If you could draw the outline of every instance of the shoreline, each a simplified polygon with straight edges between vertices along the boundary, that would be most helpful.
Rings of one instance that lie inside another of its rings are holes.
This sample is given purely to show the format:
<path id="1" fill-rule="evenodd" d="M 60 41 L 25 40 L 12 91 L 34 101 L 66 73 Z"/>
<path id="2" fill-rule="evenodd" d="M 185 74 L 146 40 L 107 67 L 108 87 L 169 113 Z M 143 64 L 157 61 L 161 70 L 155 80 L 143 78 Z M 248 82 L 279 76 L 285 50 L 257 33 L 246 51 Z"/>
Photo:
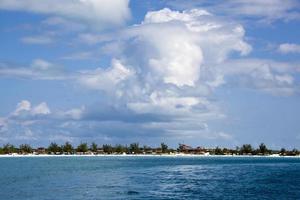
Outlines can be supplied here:
<path id="1" fill-rule="evenodd" d="M 172 154 L 150 155 L 144 154 L 146 155 L 140 154 L 99 154 L 95 155 L 91 154 L 83 155 L 61 155 L 41 154 L 37 155 L 33 154 L 22 155 L 18 154 L 14 155 L 4 154 L 6 155 L 0 155 L 0 158 L 36 158 L 41 157 L 39 158 L 52 157 L 102 157 L 169 157 L 173 158 L 180 157 L 208 157 L 215 158 L 219 157 L 230 158 L 300 158 L 300 156 L 292 156 L 266 155 L 267 156 L 259 155 L 206 155 L 186 154 Z"/>

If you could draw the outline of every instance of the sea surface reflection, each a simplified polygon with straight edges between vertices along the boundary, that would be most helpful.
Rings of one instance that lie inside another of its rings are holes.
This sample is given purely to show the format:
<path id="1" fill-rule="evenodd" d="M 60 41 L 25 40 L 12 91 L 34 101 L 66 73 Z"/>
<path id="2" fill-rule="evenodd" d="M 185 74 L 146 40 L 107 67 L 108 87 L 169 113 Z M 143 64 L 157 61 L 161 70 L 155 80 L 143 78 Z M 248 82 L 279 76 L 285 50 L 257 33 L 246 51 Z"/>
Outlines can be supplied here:
<path id="1" fill-rule="evenodd" d="M 49 199 L 62 199 L 66 200 L 83 199 L 300 199 L 300 158 L 242 158 L 220 157 L 45 157 L 43 158 L 0 158 L 0 195 L 1 199 L 12 200 L 28 199 L 32 200 Z"/>

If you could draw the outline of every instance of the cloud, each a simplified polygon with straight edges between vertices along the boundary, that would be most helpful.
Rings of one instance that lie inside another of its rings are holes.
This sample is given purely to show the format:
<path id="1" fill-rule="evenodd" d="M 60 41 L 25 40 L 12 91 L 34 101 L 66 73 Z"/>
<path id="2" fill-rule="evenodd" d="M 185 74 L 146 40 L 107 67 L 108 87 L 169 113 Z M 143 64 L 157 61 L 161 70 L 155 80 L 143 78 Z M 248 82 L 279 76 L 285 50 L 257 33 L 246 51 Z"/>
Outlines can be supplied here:
<path id="1" fill-rule="evenodd" d="M 42 70 L 47 70 L 53 67 L 53 64 L 45 60 L 41 59 L 37 59 L 33 60 L 33 61 L 31 65 L 33 69 Z"/>
<path id="2" fill-rule="evenodd" d="M 182 127 L 191 127 L 197 132 L 203 129 L 206 120 L 217 119 L 224 117 L 216 102 L 211 102 L 207 97 L 207 90 L 213 89 L 212 85 L 216 86 L 217 82 L 206 76 L 207 70 L 210 66 L 220 64 L 228 59 L 232 52 L 238 52 L 242 56 L 246 55 L 251 51 L 251 47 L 244 39 L 245 32 L 242 26 L 237 23 L 225 21 L 203 10 L 188 10 L 181 12 L 165 9 L 158 11 L 148 12 L 143 22 L 123 30 L 120 34 L 117 41 L 105 35 L 89 35 L 91 45 L 103 41 L 103 38 L 119 46 L 118 52 L 110 67 L 104 69 L 81 71 L 80 83 L 91 89 L 106 91 L 109 103 L 103 104 L 107 109 L 94 108 L 86 110 L 81 119 L 100 121 L 104 123 L 111 121 L 117 121 L 122 126 L 138 122 L 140 126 L 140 132 L 148 131 L 154 129 L 163 135 L 178 132 L 182 133 L 182 137 L 186 137 L 194 131 L 187 131 Z"/>
<path id="3" fill-rule="evenodd" d="M 32 31 L 31 35 L 29 35 L 21 37 L 20 41 L 25 44 L 38 45 L 54 45 L 68 43 L 68 44 L 72 41 L 68 42 L 66 39 L 73 35 L 71 34 L 83 32 L 84 31 L 91 30 L 90 26 L 92 25 L 71 19 L 67 19 L 62 17 L 51 16 L 47 18 L 38 23 L 31 27 Z"/>
<path id="4" fill-rule="evenodd" d="M 251 47 L 244 39 L 245 32 L 242 26 L 237 23 L 225 21 L 203 10 L 187 10 L 182 12 L 174 11 L 166 8 L 159 11 L 153 11 L 146 14 L 144 21 L 122 31 L 117 41 L 107 35 L 87 35 L 91 44 L 97 44 L 105 39 L 109 43 L 119 46 L 118 52 L 110 67 L 103 69 L 80 71 L 79 82 L 90 89 L 106 91 L 108 104 L 104 104 L 108 109 L 87 109 L 80 119 L 107 121 L 118 121 L 124 123 L 130 123 L 137 122 L 141 123 L 142 131 L 154 128 L 147 125 L 155 122 L 157 131 L 165 133 L 171 133 L 176 129 L 188 135 L 189 131 L 184 131 L 179 126 L 184 126 L 188 123 L 196 129 L 201 130 L 206 120 L 222 118 L 224 115 L 215 103 L 208 100 L 207 95 L 221 80 L 216 80 L 206 76 L 207 70 L 210 66 L 222 63 L 229 58 L 232 52 L 237 52 L 242 56 L 246 55 L 251 51 Z M 175 127 L 166 126 L 172 122 L 177 123 Z M 110 113 L 119 113 L 117 115 Z"/>
<path id="5" fill-rule="evenodd" d="M 132 27 L 125 32 L 128 38 L 123 48 L 126 59 L 132 67 L 139 68 L 135 71 L 140 71 L 145 75 L 145 79 L 153 79 L 150 81 L 159 82 L 166 84 L 172 84 L 178 87 L 188 86 L 192 87 L 196 86 L 201 75 L 201 67 L 206 63 L 216 63 L 224 61 L 230 53 L 236 51 L 243 55 L 248 54 L 251 50 L 251 46 L 243 40 L 245 31 L 241 25 L 224 21 L 217 17 L 213 16 L 206 11 L 197 9 L 180 12 L 171 10 L 167 8 L 159 11 L 148 12 L 145 17 L 144 21 L 140 24 Z M 130 48 L 130 52 L 126 51 Z"/>
<path id="6" fill-rule="evenodd" d="M 31 113 L 34 115 L 46 115 L 51 113 L 50 109 L 49 109 L 47 104 L 44 102 L 41 103 L 32 109 Z"/>
<path id="7" fill-rule="evenodd" d="M 16 116 L 20 114 L 21 112 L 26 111 L 30 111 L 31 109 L 31 103 L 29 101 L 25 100 L 21 101 L 20 103 L 18 103 L 16 108 L 14 112 L 13 111 L 13 115 L 17 115 Z"/>
<path id="8" fill-rule="evenodd" d="M 80 108 L 73 108 L 64 112 L 59 113 L 59 117 L 60 116 L 64 118 L 75 120 L 80 120 L 82 118 L 84 111 L 85 113 L 85 108 L 84 106 Z"/>
<path id="9" fill-rule="evenodd" d="M 60 17 L 49 17 L 41 22 L 41 25 L 47 28 L 56 28 L 62 32 L 75 31 L 83 31 L 86 29 L 86 25 L 79 22 L 74 21 L 70 20 Z"/>
<path id="10" fill-rule="evenodd" d="M 51 114 L 51 113 L 50 109 L 49 109 L 47 104 L 44 102 L 41 103 L 36 106 L 32 107 L 30 102 L 27 100 L 22 100 L 22 101 L 18 103 L 15 110 L 11 115 L 15 117 L 23 115 L 28 115 L 28 114 L 32 116 L 41 115 L 46 115 Z"/>
<path id="11" fill-rule="evenodd" d="M 54 42 L 54 39 L 48 36 L 29 36 L 21 38 L 21 40 L 23 43 L 30 44 L 36 44 L 41 45 L 50 44 Z"/>
<path id="12" fill-rule="evenodd" d="M 99 43 L 112 41 L 113 39 L 112 37 L 117 35 L 113 33 L 111 33 L 108 35 L 99 35 L 88 33 L 82 33 L 81 35 L 80 33 L 77 39 L 79 41 L 83 44 L 94 45 Z M 118 35 L 121 37 L 123 36 Z"/>
<path id="13" fill-rule="evenodd" d="M 90 60 L 97 59 L 95 54 L 94 53 L 94 52 L 89 51 L 85 51 L 83 52 L 79 52 L 68 55 L 62 57 L 62 59 L 69 60 Z"/>
<path id="14" fill-rule="evenodd" d="M 41 80 L 65 80 L 70 79 L 72 78 L 72 74 L 66 72 L 64 68 L 58 65 L 56 65 L 45 60 L 41 59 L 34 59 L 30 65 L 31 66 L 18 66 L 10 64 L 4 63 L 0 63 L 0 76 L 18 78 L 28 79 Z"/>
<path id="15" fill-rule="evenodd" d="M 214 1 L 200 0 L 187 1 L 177 0 L 172 1 L 166 1 L 166 4 L 178 9 L 185 9 L 199 7 L 205 8 L 214 13 L 220 14 L 224 14 L 230 16 L 242 18 L 246 19 L 250 17 L 251 18 L 257 19 L 263 22 L 272 22 L 278 20 L 282 20 L 286 21 L 298 19 L 300 18 L 299 7 L 299 2 L 296 0 L 287 0 L 283 1 L 279 0 L 263 0 L 265 1 L 257 0 L 250 1 L 238 0 L 231 0 L 225 1 L 218 0 Z"/>
<path id="16" fill-rule="evenodd" d="M 268 93 L 290 95 L 294 93 L 294 88 L 297 81 L 293 74 L 300 68 L 292 63 L 275 62 L 271 60 L 253 59 L 247 57 L 253 48 L 247 42 L 244 27 L 236 21 L 217 16 L 205 10 L 199 9 L 185 10 L 180 12 L 166 8 L 161 10 L 148 12 L 142 22 L 123 29 L 113 34 L 80 34 L 81 42 L 86 40 L 91 47 L 102 44 L 108 49 L 112 60 L 110 66 L 102 66 L 92 69 L 67 71 L 62 67 L 41 59 L 36 59 L 28 67 L 12 67 L 6 64 L 0 65 L 0 75 L 4 76 L 43 80 L 63 80 L 78 83 L 85 88 L 99 95 L 99 101 L 94 104 L 61 111 L 51 111 L 45 102 L 33 107 L 29 102 L 23 101 L 16 109 L 19 116 L 8 118 L 9 123 L 19 124 L 19 129 L 30 128 L 33 138 L 68 138 L 75 141 L 84 138 L 126 139 L 138 138 L 163 137 L 190 138 L 199 138 L 229 140 L 234 138 L 224 132 L 211 130 L 206 126 L 210 120 L 227 118 L 218 102 L 211 97 L 215 89 L 224 86 L 253 88 Z"/>
<path id="17" fill-rule="evenodd" d="M 296 2 L 298 1 L 291 0 L 287 0 L 283 2 L 280 0 L 263 0 L 265 1 L 256 0 L 249 2 L 240 0 L 236 1 L 232 0 L 227 3 L 228 4 L 224 6 L 224 8 L 228 13 L 232 13 L 238 15 L 247 16 L 262 17 L 267 19 L 268 20 L 272 20 L 283 19 L 288 20 L 296 18 L 299 18 L 299 12 L 294 10 L 296 9 L 295 8 L 300 5 Z"/>
<path id="18" fill-rule="evenodd" d="M 300 52 L 300 45 L 296 44 L 288 43 L 282 43 L 284 44 L 280 44 L 278 48 L 278 50 L 280 53 L 287 54 L 292 53 L 299 54 Z"/>
<path id="19" fill-rule="evenodd" d="M 119 25 L 123 24 L 126 20 L 130 18 L 129 0 L 113 0 L 115 1 L 107 0 L 46 0 L 42 1 L 32 0 L 0 0 L 0 9 L 32 12 L 41 14 L 59 16 L 85 23 L 89 24 L 97 29 L 106 26 Z"/>
<path id="20" fill-rule="evenodd" d="M 111 67 L 105 70 L 99 68 L 95 70 L 89 70 L 81 71 L 81 75 L 79 76 L 78 81 L 82 84 L 92 89 L 99 89 L 108 91 L 113 89 L 117 84 L 125 80 L 134 73 L 134 72 L 127 68 L 118 60 L 112 60 L 112 64 Z"/>
<path id="21" fill-rule="evenodd" d="M 295 79 L 292 74 L 298 71 L 299 64 L 295 63 L 291 63 L 279 62 L 271 60 L 263 59 L 231 59 L 217 66 L 214 72 L 225 79 L 222 83 L 222 85 L 228 85 L 234 87 L 243 87 L 257 89 L 275 95 L 281 95 L 286 96 L 293 95 L 296 91 L 297 84 L 295 84 Z"/>
<path id="22" fill-rule="evenodd" d="M 53 140 L 60 143 L 67 141 L 73 141 L 78 143 L 83 140 L 95 141 L 99 137 L 102 141 L 113 137 L 118 138 L 124 138 L 124 131 L 132 137 L 141 134 L 147 134 L 149 129 L 145 129 L 141 126 L 144 122 L 157 121 L 162 121 L 166 119 L 159 119 L 154 116 L 141 114 L 135 114 L 129 110 L 121 110 L 109 105 L 95 106 L 75 108 L 67 110 L 57 110 L 51 112 L 46 102 L 43 102 L 33 107 L 28 100 L 23 100 L 18 103 L 15 110 L 9 115 L 3 118 L 0 118 L 0 125 L 1 141 L 20 142 L 30 142 L 35 145 L 35 141 L 38 141 L 38 145 L 47 144 Z M 153 134 L 159 135 L 162 131 Z"/>
<path id="23" fill-rule="evenodd" d="M 0 133 L 4 133 L 8 131 L 7 126 L 7 122 L 5 118 L 1 118 L 0 116 Z M 1 141 L 1 137 L 0 139 Z"/>

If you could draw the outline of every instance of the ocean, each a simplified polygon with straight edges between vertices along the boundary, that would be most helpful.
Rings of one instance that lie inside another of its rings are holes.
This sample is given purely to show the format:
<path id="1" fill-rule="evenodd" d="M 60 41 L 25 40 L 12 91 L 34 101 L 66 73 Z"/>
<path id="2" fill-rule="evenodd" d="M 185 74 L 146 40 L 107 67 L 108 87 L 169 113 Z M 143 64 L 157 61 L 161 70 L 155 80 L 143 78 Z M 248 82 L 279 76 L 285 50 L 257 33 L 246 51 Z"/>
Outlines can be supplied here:
<path id="1" fill-rule="evenodd" d="M 0 158 L 0 200 L 59 200 L 134 199 L 201 199 L 271 199 L 300 199 L 300 158 L 229 157 L 130 157 L 95 157 L 31 157 L 9 158 Z"/>

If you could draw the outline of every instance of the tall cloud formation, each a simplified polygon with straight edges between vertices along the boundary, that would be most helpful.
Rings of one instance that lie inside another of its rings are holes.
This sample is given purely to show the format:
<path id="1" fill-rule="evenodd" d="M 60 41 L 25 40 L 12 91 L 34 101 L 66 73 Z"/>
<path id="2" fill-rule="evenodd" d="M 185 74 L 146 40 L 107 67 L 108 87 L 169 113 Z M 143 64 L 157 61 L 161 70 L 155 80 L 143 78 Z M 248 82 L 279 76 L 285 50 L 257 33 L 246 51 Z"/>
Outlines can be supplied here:
<path id="1" fill-rule="evenodd" d="M 119 25 L 123 24 L 126 20 L 130 18 L 129 0 L 113 0 L 115 1 L 107 0 L 0 0 L 0 9 L 25 11 L 32 12 L 49 15 L 55 15 L 60 16 L 90 24 L 92 26 L 98 27 L 102 25 L 104 26 Z"/>
<path id="2" fill-rule="evenodd" d="M 179 88 L 184 86 L 195 87 L 201 76 L 202 67 L 219 63 L 227 59 L 228 55 L 234 51 L 238 52 L 242 55 L 247 55 L 251 50 L 251 46 L 244 41 L 244 36 L 245 32 L 242 26 L 236 23 L 223 21 L 219 18 L 210 14 L 204 10 L 195 9 L 181 12 L 175 11 L 166 8 L 159 11 L 148 12 L 142 23 L 131 27 L 121 33 L 121 41 L 117 45 L 118 46 L 119 58 L 129 69 L 134 71 L 146 81 L 151 82 L 159 82 L 165 84 L 170 84 Z M 112 41 L 111 44 L 116 46 L 116 41 Z"/>
<path id="3" fill-rule="evenodd" d="M 206 121 L 224 117 L 218 106 L 208 100 L 210 94 L 221 82 L 211 69 L 227 60 L 232 52 L 236 52 L 243 56 L 248 54 L 252 48 L 244 39 L 245 32 L 242 26 L 237 23 L 225 21 L 204 10 L 196 9 L 179 12 L 167 8 L 147 13 L 143 22 L 137 24 L 122 31 L 117 41 L 113 39 L 106 44 L 106 49 L 110 46 L 118 46 L 117 51 L 111 53 L 116 57 L 111 66 L 105 70 L 90 70 L 83 73 L 78 81 L 90 89 L 104 90 L 112 100 L 114 109 L 118 112 L 134 113 L 140 115 L 150 114 L 154 116 L 163 116 L 169 121 L 149 121 L 141 123 L 144 130 L 156 128 L 158 132 L 162 132 L 166 134 L 191 136 L 196 135 L 207 128 Z M 98 40 L 92 40 L 97 44 Z M 95 36 L 94 38 L 104 38 Z"/>

